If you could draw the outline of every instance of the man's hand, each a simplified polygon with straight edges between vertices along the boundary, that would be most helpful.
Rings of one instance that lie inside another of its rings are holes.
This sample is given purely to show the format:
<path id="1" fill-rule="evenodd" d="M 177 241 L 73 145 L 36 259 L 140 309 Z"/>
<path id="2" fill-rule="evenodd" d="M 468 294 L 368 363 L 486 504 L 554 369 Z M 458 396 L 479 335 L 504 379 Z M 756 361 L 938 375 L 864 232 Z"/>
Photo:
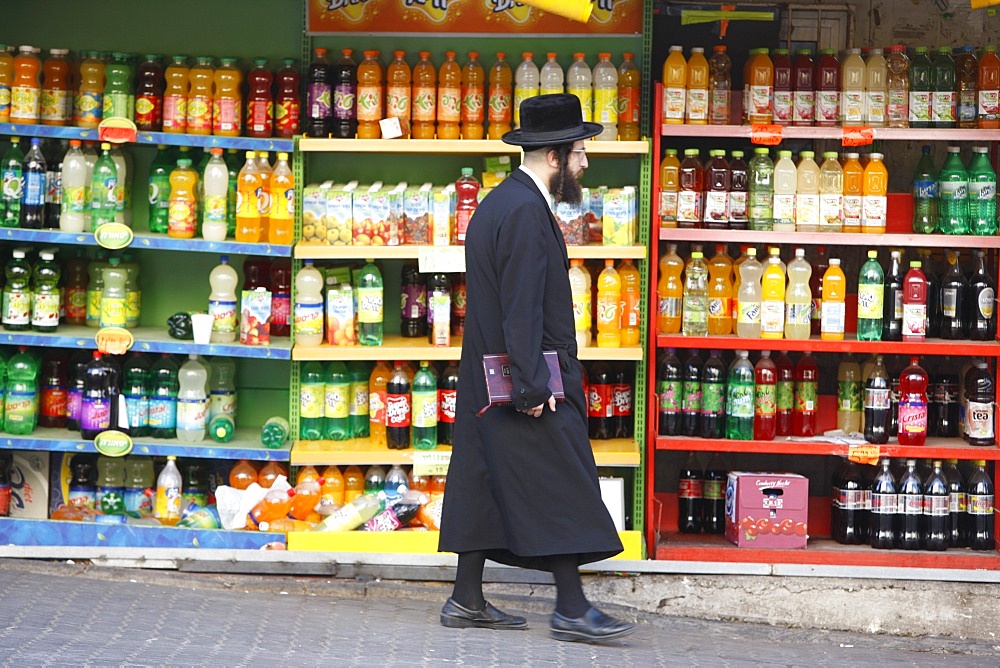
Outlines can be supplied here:
<path id="1" fill-rule="evenodd" d="M 550 411 L 555 412 L 556 406 L 556 400 L 551 394 L 547 401 L 547 402 L 526 410 L 525 413 L 533 417 L 539 417 L 543 412 L 545 406 L 548 405 Z"/>

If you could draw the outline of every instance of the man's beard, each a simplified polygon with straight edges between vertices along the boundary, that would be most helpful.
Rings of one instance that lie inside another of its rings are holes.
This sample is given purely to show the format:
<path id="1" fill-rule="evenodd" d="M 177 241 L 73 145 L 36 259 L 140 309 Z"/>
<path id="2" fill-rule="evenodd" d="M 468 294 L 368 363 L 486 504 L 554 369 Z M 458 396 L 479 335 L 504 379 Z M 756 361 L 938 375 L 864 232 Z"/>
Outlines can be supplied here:
<path id="1" fill-rule="evenodd" d="M 564 162 L 559 168 L 558 172 L 552 177 L 549 189 L 553 196 L 556 203 L 563 202 L 573 205 L 579 205 L 582 201 L 582 188 L 578 180 L 570 171 L 567 163 Z"/>

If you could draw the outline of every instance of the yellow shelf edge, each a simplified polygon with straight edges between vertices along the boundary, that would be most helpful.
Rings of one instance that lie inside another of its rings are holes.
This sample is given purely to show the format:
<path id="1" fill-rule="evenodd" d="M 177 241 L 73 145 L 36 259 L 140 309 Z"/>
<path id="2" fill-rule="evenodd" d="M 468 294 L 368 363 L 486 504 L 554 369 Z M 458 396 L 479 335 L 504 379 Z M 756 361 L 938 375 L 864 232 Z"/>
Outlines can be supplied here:
<path id="1" fill-rule="evenodd" d="M 499 140 L 384 139 L 326 139 L 305 137 L 299 140 L 298 150 L 304 152 L 351 153 L 402 153 L 425 154 L 501 154 L 518 155 L 522 151 L 519 147 L 506 144 Z M 590 155 L 613 156 L 644 156 L 651 150 L 647 139 L 628 141 L 587 141 L 587 151 Z"/>
<path id="2" fill-rule="evenodd" d="M 380 260 L 418 259 L 421 249 L 428 247 L 421 245 L 374 246 L 332 245 L 309 244 L 300 241 L 294 248 L 294 257 L 298 259 L 329 260 L 361 260 L 372 258 Z M 645 259 L 647 255 L 647 247 L 643 245 L 621 246 L 605 246 L 596 244 L 584 246 L 567 246 L 569 258 L 596 259 Z M 437 248 L 450 248 L 450 246 L 443 246 Z"/>

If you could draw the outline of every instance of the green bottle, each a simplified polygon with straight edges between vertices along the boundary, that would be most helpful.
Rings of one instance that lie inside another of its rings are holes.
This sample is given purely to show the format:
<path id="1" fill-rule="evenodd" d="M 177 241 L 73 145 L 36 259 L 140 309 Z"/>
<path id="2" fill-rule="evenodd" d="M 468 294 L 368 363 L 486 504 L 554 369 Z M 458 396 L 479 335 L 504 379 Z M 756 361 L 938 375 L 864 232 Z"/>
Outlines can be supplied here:
<path id="1" fill-rule="evenodd" d="M 350 379 L 346 365 L 338 360 L 330 363 L 326 377 L 324 409 L 324 438 L 331 440 L 345 440 L 351 437 L 349 426 L 350 400 Z"/>
<path id="2" fill-rule="evenodd" d="M 988 148 L 984 146 L 974 146 L 973 155 L 968 171 L 969 181 L 968 201 L 969 209 L 969 230 L 972 234 L 984 236 L 994 235 L 998 232 L 996 197 L 996 185 L 997 177 L 988 156 Z"/>
<path id="3" fill-rule="evenodd" d="M 947 234 L 967 234 L 969 230 L 968 222 L 969 218 L 968 197 L 969 177 L 960 157 L 960 149 L 957 145 L 947 147 L 948 155 L 938 177 L 938 212 L 937 229 L 941 232 Z"/>
<path id="4" fill-rule="evenodd" d="M 350 382 L 349 424 L 350 438 L 368 438 L 370 434 L 369 407 L 369 380 L 371 373 L 368 365 L 362 361 L 354 360 L 347 365 Z"/>
<path id="5" fill-rule="evenodd" d="M 748 351 L 738 350 L 736 358 L 729 368 L 728 377 L 726 409 L 726 438 L 733 440 L 753 440 L 754 405 L 755 397 L 755 370 L 748 358 Z"/>
<path id="6" fill-rule="evenodd" d="M 117 211 L 117 190 L 118 172 L 117 167 L 110 153 L 111 145 L 104 141 L 101 145 L 101 154 L 94 166 L 91 183 L 90 220 L 91 227 L 90 231 L 94 231 L 103 224 L 114 222 Z"/>
<path id="7" fill-rule="evenodd" d="M 20 210 L 23 186 L 23 171 L 24 153 L 20 150 L 18 137 L 10 137 L 11 145 L 3 157 L 2 174 L 2 209 L 0 209 L 0 226 L 16 228 L 20 222 Z"/>
<path id="8" fill-rule="evenodd" d="M 867 255 L 868 259 L 861 268 L 858 281 L 858 304 L 857 341 L 877 341 L 881 340 L 883 321 L 884 295 L 884 273 L 877 260 L 878 251 L 874 250 L 869 250 Z"/>
<path id="9" fill-rule="evenodd" d="M 30 321 L 32 296 L 30 285 L 32 269 L 23 249 L 15 249 L 12 253 L 12 259 L 5 268 L 6 283 L 3 288 L 2 312 L 2 325 L 5 330 L 12 331 L 23 331 L 31 329 Z"/>
<path id="10" fill-rule="evenodd" d="M 322 366 L 318 361 L 307 362 L 302 368 L 301 375 L 300 396 L 299 435 L 302 440 L 319 440 L 323 438 L 323 419 L 326 384 L 326 377 Z"/>
<path id="11" fill-rule="evenodd" d="M 934 232 L 937 222 L 938 192 L 937 175 L 931 155 L 931 149 L 930 145 L 923 145 L 922 150 L 922 155 L 916 167 L 913 179 L 913 231 L 922 234 L 929 234 Z"/>
<path id="12" fill-rule="evenodd" d="M 100 303 L 100 316 L 99 323 L 101 327 L 118 327 L 122 328 L 126 326 L 126 310 L 127 296 L 126 292 L 127 270 L 120 265 L 120 257 L 110 257 L 108 266 L 102 268 L 103 282 L 103 288 Z"/>
<path id="13" fill-rule="evenodd" d="M 60 277 L 60 266 L 55 262 L 54 255 L 51 251 L 44 250 L 39 252 L 39 260 L 36 264 L 32 273 L 32 305 L 31 326 L 33 330 L 40 332 L 54 332 L 58 329 L 60 310 L 60 291 L 58 286 Z"/>
<path id="14" fill-rule="evenodd" d="M 114 52 L 112 62 L 108 63 L 105 69 L 106 84 L 104 93 L 103 110 L 103 118 L 119 117 L 134 120 L 134 91 L 131 73 L 131 66 L 125 53 Z"/>
<path id="15" fill-rule="evenodd" d="M 932 103 L 932 127 L 941 128 L 956 128 L 957 105 L 956 78 L 956 67 L 951 47 L 940 47 L 936 53 L 931 65 Z"/>
<path id="16" fill-rule="evenodd" d="M 367 259 L 360 272 L 357 291 L 358 316 L 358 340 L 360 345 L 367 346 L 381 346 L 383 341 L 383 284 L 382 277 L 373 259 Z"/>
<path id="17" fill-rule="evenodd" d="M 148 183 L 148 222 L 150 232 L 166 234 L 168 230 L 168 217 L 170 186 L 169 177 L 175 163 L 166 145 L 158 145 L 156 154 L 150 168 Z"/>
<path id="18" fill-rule="evenodd" d="M 106 252 L 102 251 L 97 258 L 90 262 L 87 269 L 89 279 L 87 285 L 87 303 L 85 324 L 89 327 L 100 327 L 100 307 L 104 284 L 103 273 L 103 268 L 107 266 Z"/>
<path id="19" fill-rule="evenodd" d="M 437 432 L 438 405 L 437 396 L 437 381 L 429 366 L 428 361 L 420 361 L 420 367 L 414 377 L 411 392 L 411 424 L 412 448 L 419 450 L 430 450 L 435 449 L 438 443 Z"/>
<path id="20" fill-rule="evenodd" d="M 911 128 L 923 128 L 932 127 L 932 66 L 927 47 L 919 46 L 915 48 L 908 72 L 909 78 L 909 124 Z"/>
<path id="21" fill-rule="evenodd" d="M 4 431 L 13 435 L 27 435 L 33 432 L 37 424 L 38 408 L 37 386 L 38 368 L 37 362 L 27 351 L 27 346 L 21 346 L 18 353 L 11 358 L 7 366 L 8 380 L 5 396 L 4 421 Z"/>

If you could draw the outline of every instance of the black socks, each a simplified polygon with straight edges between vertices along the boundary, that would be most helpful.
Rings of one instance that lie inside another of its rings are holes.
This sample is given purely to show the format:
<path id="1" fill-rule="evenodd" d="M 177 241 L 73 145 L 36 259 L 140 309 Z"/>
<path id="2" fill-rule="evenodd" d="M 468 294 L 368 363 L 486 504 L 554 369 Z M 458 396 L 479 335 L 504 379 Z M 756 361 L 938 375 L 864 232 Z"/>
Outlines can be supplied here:
<path id="1" fill-rule="evenodd" d="M 485 561 L 485 553 L 481 551 L 459 553 L 455 580 L 452 598 L 455 602 L 464 607 L 473 610 L 485 610 L 485 600 L 482 588 L 482 580 Z"/>
<path id="2" fill-rule="evenodd" d="M 591 607 L 583 592 L 581 579 L 578 568 L 579 561 L 576 555 L 560 555 L 549 558 L 550 568 L 554 578 L 557 590 L 556 611 L 565 617 L 573 619 L 582 617 Z"/>

